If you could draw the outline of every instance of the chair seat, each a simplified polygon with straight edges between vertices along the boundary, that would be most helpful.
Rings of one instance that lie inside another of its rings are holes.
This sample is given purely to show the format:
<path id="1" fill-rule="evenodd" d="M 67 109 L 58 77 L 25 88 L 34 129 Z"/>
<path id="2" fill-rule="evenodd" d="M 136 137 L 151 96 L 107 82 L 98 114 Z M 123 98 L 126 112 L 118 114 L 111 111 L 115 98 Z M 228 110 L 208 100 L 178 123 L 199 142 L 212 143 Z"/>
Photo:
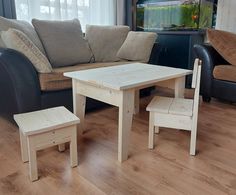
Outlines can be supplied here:
<path id="1" fill-rule="evenodd" d="M 192 116 L 193 114 L 193 100 L 191 99 L 175 98 L 163 97 L 158 96 L 154 97 L 147 107 L 147 111 L 156 112 L 166 114 L 170 114 L 188 116 Z"/>

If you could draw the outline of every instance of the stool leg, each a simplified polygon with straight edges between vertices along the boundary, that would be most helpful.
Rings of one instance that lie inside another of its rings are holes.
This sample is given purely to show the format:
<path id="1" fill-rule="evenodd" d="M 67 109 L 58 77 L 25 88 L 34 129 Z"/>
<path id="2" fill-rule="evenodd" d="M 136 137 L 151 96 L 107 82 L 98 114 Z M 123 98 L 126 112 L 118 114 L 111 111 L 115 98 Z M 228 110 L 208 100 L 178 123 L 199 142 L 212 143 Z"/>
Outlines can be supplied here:
<path id="1" fill-rule="evenodd" d="M 31 181 L 35 181 L 38 180 L 38 175 L 37 164 L 36 151 L 34 147 L 34 145 L 30 138 L 31 137 L 27 137 L 28 147 L 29 163 L 29 173 Z"/>
<path id="2" fill-rule="evenodd" d="M 20 139 L 21 149 L 21 153 L 22 161 L 24 162 L 28 162 L 28 154 L 27 143 L 27 139 L 25 135 L 23 134 L 21 130 L 20 131 Z"/>
<path id="3" fill-rule="evenodd" d="M 59 146 L 58 144 L 58 148 L 59 152 L 61 152 L 65 151 L 65 144 L 60 144 Z"/>
<path id="4" fill-rule="evenodd" d="M 71 167 L 76 167 L 78 165 L 78 161 L 77 146 L 77 128 L 75 127 L 73 131 L 70 143 L 70 159 Z"/>

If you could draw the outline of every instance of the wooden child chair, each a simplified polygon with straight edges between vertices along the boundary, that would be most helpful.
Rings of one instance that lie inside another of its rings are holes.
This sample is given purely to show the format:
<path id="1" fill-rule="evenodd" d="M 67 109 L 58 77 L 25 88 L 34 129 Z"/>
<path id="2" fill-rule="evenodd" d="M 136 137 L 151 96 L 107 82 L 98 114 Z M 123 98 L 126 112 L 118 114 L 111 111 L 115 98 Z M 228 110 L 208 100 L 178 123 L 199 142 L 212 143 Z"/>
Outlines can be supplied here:
<path id="1" fill-rule="evenodd" d="M 191 131 L 190 151 L 190 155 L 195 155 L 196 148 L 197 126 L 198 115 L 199 97 L 200 80 L 201 74 L 201 61 L 197 58 L 194 63 L 194 66 L 192 82 L 192 88 L 195 89 L 194 95 L 194 99 L 175 98 L 163 97 L 158 96 L 154 97 L 150 103 L 147 107 L 146 110 L 150 112 L 149 117 L 149 142 L 148 146 L 150 150 L 154 148 L 154 136 L 155 132 L 159 134 L 159 127 L 173 128 L 177 129 L 181 129 Z"/>

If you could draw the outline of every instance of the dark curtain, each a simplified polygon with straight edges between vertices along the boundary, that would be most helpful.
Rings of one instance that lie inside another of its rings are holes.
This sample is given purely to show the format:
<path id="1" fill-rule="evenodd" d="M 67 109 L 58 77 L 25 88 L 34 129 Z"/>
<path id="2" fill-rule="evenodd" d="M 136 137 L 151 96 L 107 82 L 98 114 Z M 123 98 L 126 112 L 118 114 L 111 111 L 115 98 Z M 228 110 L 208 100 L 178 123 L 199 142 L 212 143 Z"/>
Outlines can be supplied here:
<path id="1" fill-rule="evenodd" d="M 116 20 L 117 18 L 116 23 L 118 25 L 127 25 L 131 27 L 132 30 L 133 28 L 132 29 L 133 25 L 133 20 L 132 16 L 134 15 L 132 15 L 133 9 L 133 5 L 136 0 L 116 0 L 117 4 L 117 8 L 116 12 L 117 10 Z"/>
<path id="2" fill-rule="evenodd" d="M 126 12 L 125 17 L 125 24 L 131 27 L 131 29 L 135 30 L 134 29 L 134 24 L 133 17 L 134 9 L 133 11 L 134 7 L 134 6 L 136 2 L 136 0 L 126 0 L 126 5 L 124 6 L 126 6 L 125 8 Z"/>
<path id="3" fill-rule="evenodd" d="M 15 19 L 16 17 L 15 5 L 15 1 L 13 0 L 0 0 L 0 16 L 7 17 L 5 18 Z"/>

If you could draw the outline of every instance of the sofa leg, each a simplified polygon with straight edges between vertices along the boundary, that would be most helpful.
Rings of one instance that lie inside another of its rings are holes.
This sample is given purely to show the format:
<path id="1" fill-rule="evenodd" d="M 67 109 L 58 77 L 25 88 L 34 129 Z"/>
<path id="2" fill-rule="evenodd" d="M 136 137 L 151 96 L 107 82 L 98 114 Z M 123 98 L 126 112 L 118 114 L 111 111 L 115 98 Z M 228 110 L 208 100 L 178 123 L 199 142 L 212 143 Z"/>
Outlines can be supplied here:
<path id="1" fill-rule="evenodd" d="M 211 101 L 211 97 L 202 96 L 203 101 L 209 103 Z"/>

